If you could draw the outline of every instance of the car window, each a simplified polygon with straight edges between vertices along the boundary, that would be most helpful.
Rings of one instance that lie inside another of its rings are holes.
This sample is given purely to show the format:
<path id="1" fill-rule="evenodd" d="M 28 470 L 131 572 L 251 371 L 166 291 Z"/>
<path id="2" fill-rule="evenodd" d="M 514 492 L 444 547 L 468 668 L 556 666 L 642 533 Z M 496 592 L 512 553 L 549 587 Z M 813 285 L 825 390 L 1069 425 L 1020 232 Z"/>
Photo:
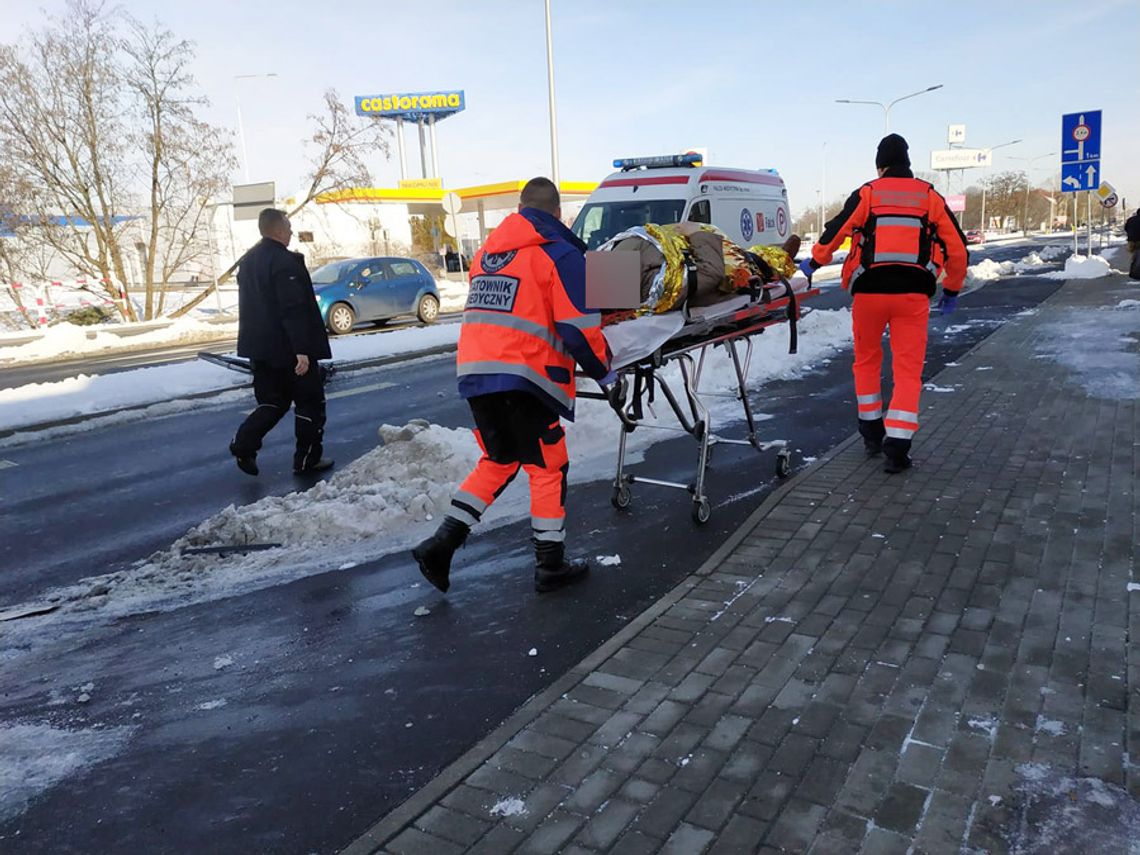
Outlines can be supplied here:
<path id="1" fill-rule="evenodd" d="M 709 200 L 706 199 L 695 202 L 692 206 L 689 213 L 688 220 L 693 222 L 711 224 L 711 213 Z"/>
<path id="2" fill-rule="evenodd" d="M 619 201 L 587 204 L 574 222 L 572 230 L 590 249 L 594 249 L 617 234 L 633 227 L 648 224 L 671 224 L 679 222 L 685 205 L 684 200 Z"/>
<path id="3" fill-rule="evenodd" d="M 353 262 L 349 261 L 342 261 L 338 262 L 333 262 L 322 266 L 312 273 L 311 278 L 314 284 L 329 284 L 337 282 L 340 279 L 351 269 Z"/>
<path id="4" fill-rule="evenodd" d="M 388 267 L 392 275 L 396 277 L 411 276 L 419 275 L 419 272 L 414 264 L 409 261 L 389 261 Z"/>

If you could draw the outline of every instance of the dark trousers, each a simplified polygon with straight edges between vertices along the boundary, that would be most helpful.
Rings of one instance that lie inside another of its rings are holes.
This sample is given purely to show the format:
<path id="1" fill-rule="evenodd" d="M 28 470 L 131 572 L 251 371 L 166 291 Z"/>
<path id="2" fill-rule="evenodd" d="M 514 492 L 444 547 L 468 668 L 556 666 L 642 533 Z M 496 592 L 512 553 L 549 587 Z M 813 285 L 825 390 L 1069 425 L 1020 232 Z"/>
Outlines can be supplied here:
<path id="1" fill-rule="evenodd" d="M 251 365 L 253 371 L 255 396 L 258 406 L 239 427 L 233 442 L 234 453 L 238 456 L 253 456 L 261 448 L 263 438 L 283 418 L 290 408 L 294 406 L 296 446 L 294 457 L 294 469 L 302 469 L 319 461 L 323 450 L 322 443 L 326 414 L 325 398 L 322 378 L 323 370 L 314 360 L 305 375 L 297 376 L 292 366 L 280 366 L 254 361 Z"/>

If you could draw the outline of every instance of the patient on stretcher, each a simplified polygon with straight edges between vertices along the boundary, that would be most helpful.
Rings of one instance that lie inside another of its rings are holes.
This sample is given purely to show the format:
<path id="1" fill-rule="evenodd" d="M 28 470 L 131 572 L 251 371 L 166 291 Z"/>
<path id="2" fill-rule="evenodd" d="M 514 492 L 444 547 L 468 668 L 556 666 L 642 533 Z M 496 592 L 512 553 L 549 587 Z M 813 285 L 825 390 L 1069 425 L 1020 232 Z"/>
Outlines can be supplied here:
<path id="1" fill-rule="evenodd" d="M 686 305 L 690 308 L 704 307 L 744 293 L 761 294 L 763 289 L 775 287 L 780 292 L 769 296 L 778 296 L 784 292 L 784 284 L 796 271 L 794 257 L 800 247 L 800 237 L 793 235 L 781 246 L 757 245 L 747 250 L 734 244 L 712 226 L 690 222 L 676 224 L 639 226 L 620 233 L 598 249 L 602 251 L 638 252 L 640 256 L 640 307 L 628 310 L 603 311 L 603 326 L 649 314 L 660 314 Z"/>

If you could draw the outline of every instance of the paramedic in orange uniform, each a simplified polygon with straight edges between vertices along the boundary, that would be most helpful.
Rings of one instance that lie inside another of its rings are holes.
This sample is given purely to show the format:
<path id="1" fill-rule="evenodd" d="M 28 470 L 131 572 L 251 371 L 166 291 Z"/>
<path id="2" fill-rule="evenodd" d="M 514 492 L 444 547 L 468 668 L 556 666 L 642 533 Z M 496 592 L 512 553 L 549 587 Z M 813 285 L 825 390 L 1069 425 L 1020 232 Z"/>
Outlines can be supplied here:
<path id="1" fill-rule="evenodd" d="M 561 416 L 573 420 L 576 362 L 590 377 L 608 382 L 611 355 L 602 331 L 600 314 L 585 311 L 585 246 L 561 221 L 560 198 L 555 184 L 542 177 L 530 180 L 522 189 L 519 209 L 493 231 L 471 264 L 469 293 L 458 343 L 457 368 L 460 395 L 468 400 L 483 456 L 455 494 L 437 532 L 412 550 L 424 577 L 442 592 L 448 589 L 451 558 L 476 522 L 522 468 L 530 483 L 536 590 L 543 593 L 579 580 L 589 571 L 587 562 L 565 560 L 565 503 L 569 462 Z"/>
<path id="2" fill-rule="evenodd" d="M 954 311 L 969 261 L 965 238 L 945 199 L 927 182 L 913 178 L 906 140 L 895 133 L 882 138 L 876 154 L 877 178 L 852 192 L 840 214 L 827 223 L 820 239 L 800 268 L 809 278 L 814 270 L 830 261 L 836 249 L 850 236 L 852 246 L 842 269 L 842 285 L 853 294 L 854 374 L 860 432 L 869 455 L 885 454 L 884 470 L 894 474 L 911 466 L 910 443 L 919 426 L 918 416 L 930 305 L 939 275 L 944 272 L 943 295 L 938 306 L 944 316 Z M 882 338 L 885 329 L 889 329 L 893 368 L 893 394 L 884 418 L 881 393 Z"/>

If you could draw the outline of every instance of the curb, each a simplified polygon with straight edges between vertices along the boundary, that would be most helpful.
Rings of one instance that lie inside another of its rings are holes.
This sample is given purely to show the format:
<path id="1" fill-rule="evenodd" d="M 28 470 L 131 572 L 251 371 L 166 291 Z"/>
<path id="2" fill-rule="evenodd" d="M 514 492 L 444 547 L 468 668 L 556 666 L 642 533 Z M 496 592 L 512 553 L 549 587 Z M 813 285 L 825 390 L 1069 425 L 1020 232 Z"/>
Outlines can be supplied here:
<path id="1" fill-rule="evenodd" d="M 78 424 L 100 418 L 135 412 L 142 412 L 154 406 L 175 401 L 209 399 L 235 390 L 251 388 L 252 382 L 212 390 L 190 393 L 173 398 L 169 398 L 92 413 L 0 430 L 0 440 L 19 434 L 29 434 L 54 428 Z M 352 362 L 344 362 L 337 366 L 339 372 L 350 372 L 375 367 L 379 367 L 457 351 L 455 344 L 445 344 L 422 350 L 371 358 Z"/>

